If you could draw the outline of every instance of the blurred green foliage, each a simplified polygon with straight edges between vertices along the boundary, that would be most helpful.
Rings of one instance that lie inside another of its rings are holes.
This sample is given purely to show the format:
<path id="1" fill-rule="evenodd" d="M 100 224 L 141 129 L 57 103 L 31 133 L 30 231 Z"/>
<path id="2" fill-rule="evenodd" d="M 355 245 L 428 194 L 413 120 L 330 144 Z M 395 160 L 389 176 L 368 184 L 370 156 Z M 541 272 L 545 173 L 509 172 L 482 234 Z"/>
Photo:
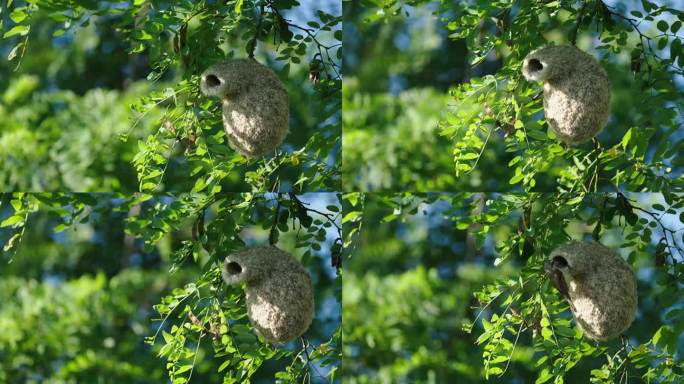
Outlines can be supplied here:
<path id="1" fill-rule="evenodd" d="M 476 1 L 472 2 L 369 0 L 358 2 L 345 1 L 345 67 L 350 86 L 345 85 L 345 133 L 356 140 L 344 140 L 344 151 L 355 155 L 344 159 L 343 180 L 355 190 L 400 191 L 474 190 L 481 191 L 565 191 L 580 192 L 621 189 L 645 191 L 682 190 L 682 126 L 684 47 L 681 27 L 684 14 L 674 3 L 629 0 L 609 3 L 600 1 Z M 600 145 L 585 144 L 569 148 L 556 140 L 544 121 L 540 85 L 524 81 L 520 71 L 523 58 L 533 49 L 550 44 L 566 44 L 576 41 L 578 47 L 597 57 L 610 76 L 612 91 L 612 113 L 608 125 L 597 138 Z M 401 102 L 416 92 L 430 92 L 434 94 L 408 106 Z M 425 164 L 423 172 L 413 164 Z M 379 139 L 359 141 L 358 137 Z M 411 120 L 410 130 L 404 121 Z"/>
<path id="2" fill-rule="evenodd" d="M 341 357 L 341 280 L 332 262 L 339 259 L 341 233 L 336 229 L 341 214 L 335 193 L 296 195 L 260 194 L 229 194 L 219 198 L 202 195 L 169 196 L 97 194 L 34 194 L 18 193 L 0 195 L 0 242 L 3 246 L 0 282 L 4 304 L 0 308 L 0 323 L 6 331 L 0 338 L 0 381 L 13 383 L 130 382 L 136 383 L 183 382 L 219 383 L 312 382 L 334 382 Z M 246 316 L 243 288 L 225 286 L 219 272 L 225 255 L 243 246 L 271 243 L 296 255 L 311 274 L 315 292 L 316 316 L 303 338 L 283 345 L 270 345 L 255 334 Z"/>
<path id="3" fill-rule="evenodd" d="M 511 383 L 615 383 L 638 382 L 679 383 L 684 379 L 684 365 L 680 359 L 684 348 L 680 336 L 684 328 L 681 289 L 684 254 L 684 201 L 681 195 L 643 194 L 517 194 L 469 193 L 420 195 L 406 193 L 398 194 L 345 194 L 345 238 L 351 251 L 345 256 L 343 304 L 344 363 L 341 374 L 348 383 L 483 383 L 489 381 Z M 568 306 L 543 273 L 542 262 L 552 249 L 570 239 L 596 240 L 619 251 L 635 269 L 639 286 L 639 310 L 635 321 L 623 338 L 597 344 L 585 338 L 574 323 Z"/>
<path id="4" fill-rule="evenodd" d="M 343 163 L 359 165 L 345 171 L 345 185 L 355 186 L 363 190 L 388 189 L 400 190 L 406 186 L 412 186 L 418 190 L 442 190 L 452 185 L 453 177 L 440 168 L 440 164 L 447 164 L 451 162 L 451 156 L 448 150 L 440 151 L 440 139 L 433 133 L 439 119 L 441 106 L 445 101 L 445 97 L 431 89 L 414 89 L 407 91 L 396 97 L 385 94 L 367 94 L 356 92 L 359 87 L 357 79 L 346 80 L 343 88 L 345 111 L 343 119 L 345 129 L 344 140 L 345 146 Z"/>
<path id="5" fill-rule="evenodd" d="M 430 11 L 427 7 L 411 9 L 411 17 L 381 17 L 383 11 L 367 6 L 369 2 L 344 1 L 344 63 L 346 76 L 343 87 L 344 111 L 343 170 L 343 184 L 347 190 L 379 190 L 396 191 L 407 190 L 430 191 L 453 189 L 458 185 L 452 171 L 451 145 L 448 140 L 439 136 L 439 123 L 445 116 L 447 100 L 446 92 L 449 86 L 461 81 L 466 68 L 463 43 L 447 39 L 447 32 L 430 17 Z"/>
<path id="6" fill-rule="evenodd" d="M 139 341 L 149 329 L 147 319 L 136 316 L 135 309 L 161 293 L 150 289 L 155 286 L 166 286 L 166 277 L 159 273 L 147 274 L 137 270 L 127 270 L 120 273 L 108 281 L 104 274 L 79 276 L 63 282 L 43 282 L 19 276 L 5 276 L 0 281 L 4 305 L 0 311 L 0 322 L 6 331 L 0 338 L 0 349 L 3 353 L 0 379 L 4 382 L 26 383 L 91 381 L 97 378 L 103 382 L 161 382 L 164 378 L 162 366 L 156 362 L 155 356 Z"/>
<path id="7" fill-rule="evenodd" d="M 119 139 L 119 134 L 128 131 L 130 114 L 127 105 L 143 96 L 146 86 L 141 82 L 124 93 L 98 88 L 93 89 L 80 96 L 69 90 L 47 93 L 34 92 L 40 85 L 38 76 L 23 75 L 13 80 L 5 92 L 0 110 L 0 154 L 6 154 L 0 173 L 0 185 L 6 186 L 6 190 L 38 191 L 43 190 L 73 190 L 77 191 L 100 190 L 125 190 L 136 183 L 136 174 L 130 163 L 137 148 Z"/>
<path id="8" fill-rule="evenodd" d="M 255 0 L 158 2 L 147 0 L 115 3 L 84 1 L 8 1 L 0 4 L 0 54 L 9 60 L 0 62 L 0 185 L 3 190 L 44 191 L 214 191 L 297 191 L 336 190 L 340 185 L 339 166 L 341 139 L 341 58 L 340 5 L 333 1 Z M 259 61 L 274 69 L 290 91 L 290 132 L 276 156 L 249 160 L 228 147 L 221 121 L 220 100 L 211 100 L 199 94 L 199 74 L 212 63 L 235 57 L 246 57 L 253 53 Z"/>

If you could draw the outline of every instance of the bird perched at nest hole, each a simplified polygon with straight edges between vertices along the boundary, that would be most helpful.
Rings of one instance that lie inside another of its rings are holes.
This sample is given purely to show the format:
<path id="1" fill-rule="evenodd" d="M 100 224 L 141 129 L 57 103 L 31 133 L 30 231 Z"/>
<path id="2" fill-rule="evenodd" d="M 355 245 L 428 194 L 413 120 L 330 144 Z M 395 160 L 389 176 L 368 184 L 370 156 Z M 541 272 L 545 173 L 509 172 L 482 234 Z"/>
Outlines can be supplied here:
<path id="1" fill-rule="evenodd" d="M 274 151 L 283 141 L 287 134 L 289 115 L 289 102 L 287 90 L 284 85 L 273 71 L 253 59 L 233 59 L 210 66 L 201 76 L 200 86 L 202 93 L 208 96 L 220 97 L 222 101 L 223 123 L 230 145 L 239 152 L 249 157 L 255 157 L 262 156 Z"/>
<path id="2" fill-rule="evenodd" d="M 559 140 L 571 145 L 581 144 L 590 140 L 600 133 L 607 123 L 609 115 L 610 93 L 610 86 L 606 72 L 594 57 L 570 45 L 545 47 L 535 50 L 528 54 L 524 60 L 522 71 L 525 78 L 530 81 L 544 81 L 543 89 L 544 97 L 543 101 L 545 117 L 549 125 L 555 133 Z"/>
<path id="3" fill-rule="evenodd" d="M 616 252 L 598 243 L 572 241 L 555 249 L 550 255 L 544 267 L 552 282 L 568 302 L 578 325 L 590 339 L 605 341 L 619 336 L 630 326 L 635 317 L 637 306 L 637 285 L 635 275 L 628 263 Z"/>
<path id="4" fill-rule="evenodd" d="M 245 283 L 246 300 L 248 317 L 257 332 L 268 341 L 275 343 L 285 343 L 302 335 L 310 325 L 314 315 L 314 295 L 310 276 L 304 267 L 292 255 L 273 246 L 249 247 L 226 257 L 222 275 L 227 284 L 236 285 Z"/>

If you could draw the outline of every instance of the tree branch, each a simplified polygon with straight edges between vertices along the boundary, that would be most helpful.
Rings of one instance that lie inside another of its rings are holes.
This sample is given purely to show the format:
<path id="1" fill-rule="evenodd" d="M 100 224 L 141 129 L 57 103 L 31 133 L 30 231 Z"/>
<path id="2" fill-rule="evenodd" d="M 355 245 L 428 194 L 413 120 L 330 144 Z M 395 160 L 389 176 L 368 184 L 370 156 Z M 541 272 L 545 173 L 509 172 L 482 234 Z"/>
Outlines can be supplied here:
<path id="1" fill-rule="evenodd" d="M 316 44 L 317 54 L 320 58 L 321 62 L 328 66 L 334 72 L 337 79 L 341 78 L 340 72 L 341 68 L 338 64 L 334 62 L 330 53 L 330 50 L 342 45 L 340 44 L 326 45 L 321 43 L 318 39 L 316 30 L 300 26 L 291 22 L 291 21 L 284 18 L 278 9 L 274 7 L 272 1 L 269 1 L 269 7 L 274 15 L 279 18 L 281 22 L 288 26 L 302 31 Z"/>
<path id="2" fill-rule="evenodd" d="M 338 272 L 341 265 L 341 259 L 342 261 L 341 253 L 343 241 L 342 236 L 342 228 L 337 224 L 336 219 L 340 214 L 332 214 L 323 212 L 307 207 L 294 193 L 290 192 L 288 194 L 291 201 L 296 205 L 296 209 L 299 209 L 315 213 L 323 217 L 332 225 L 336 228 L 337 236 L 334 240 L 331 249 L 331 264 Z"/>
<path id="3" fill-rule="evenodd" d="M 252 41 L 248 46 L 248 56 L 250 59 L 254 59 L 254 54 L 259 36 L 260 36 L 262 21 L 264 13 L 265 7 L 264 3 L 260 4 L 260 5 L 258 18 L 254 38 L 253 36 Z"/>
<path id="4" fill-rule="evenodd" d="M 273 245 L 277 242 L 278 238 L 278 232 L 277 225 L 279 220 L 280 214 L 281 203 L 280 201 L 281 193 L 278 193 L 277 204 L 274 215 L 272 224 L 269 235 L 269 245 Z"/>
<path id="5" fill-rule="evenodd" d="M 576 41 L 579 28 L 583 20 L 585 11 L 587 6 L 587 2 L 585 1 L 582 6 L 577 17 L 577 21 L 572 31 L 571 32 L 570 39 L 570 43 L 574 46 L 576 46 Z"/>

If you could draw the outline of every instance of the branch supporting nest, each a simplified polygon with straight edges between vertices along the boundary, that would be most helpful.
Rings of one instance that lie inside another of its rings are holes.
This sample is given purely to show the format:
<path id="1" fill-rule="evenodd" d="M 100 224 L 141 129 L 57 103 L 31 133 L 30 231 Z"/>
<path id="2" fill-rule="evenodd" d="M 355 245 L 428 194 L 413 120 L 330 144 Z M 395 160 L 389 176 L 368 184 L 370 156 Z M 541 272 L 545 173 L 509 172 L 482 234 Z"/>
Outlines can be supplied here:
<path id="1" fill-rule="evenodd" d="M 570 35 L 570 43 L 574 46 L 576 46 L 576 41 L 579 28 L 583 20 L 587 5 L 587 2 L 584 2 L 581 8 L 577 17 L 577 21 Z"/>
<path id="2" fill-rule="evenodd" d="M 273 245 L 277 243 L 278 237 L 278 231 L 277 227 L 280 217 L 281 200 L 280 202 L 281 193 L 278 193 L 277 204 L 274 215 L 272 224 L 269 235 L 269 245 Z"/>
<path id="3" fill-rule="evenodd" d="M 265 9 L 265 5 L 262 3 L 260 6 L 259 10 L 259 14 L 256 27 L 255 34 L 249 47 L 248 57 L 251 59 L 254 59 L 254 54 L 259 36 L 260 36 L 262 21 L 264 14 Z"/>

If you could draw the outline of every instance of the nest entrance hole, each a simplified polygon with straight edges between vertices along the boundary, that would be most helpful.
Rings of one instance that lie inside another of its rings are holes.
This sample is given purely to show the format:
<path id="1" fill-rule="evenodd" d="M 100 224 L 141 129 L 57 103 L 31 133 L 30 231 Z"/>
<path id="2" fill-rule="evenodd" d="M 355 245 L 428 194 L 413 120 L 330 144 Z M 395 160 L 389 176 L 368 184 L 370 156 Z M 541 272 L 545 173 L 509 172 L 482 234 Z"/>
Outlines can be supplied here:
<path id="1" fill-rule="evenodd" d="M 529 67 L 531 72 L 537 72 L 541 71 L 544 67 L 542 63 L 537 59 L 531 59 L 528 61 L 528 65 Z"/>
<path id="2" fill-rule="evenodd" d="M 207 78 L 205 79 L 206 83 L 209 87 L 215 87 L 220 85 L 221 83 L 220 79 L 216 76 L 212 74 L 209 75 L 205 77 Z"/>
<path id="3" fill-rule="evenodd" d="M 242 268 L 239 263 L 234 262 L 230 262 L 226 264 L 226 270 L 229 275 L 238 275 L 242 272 Z"/>
<path id="4" fill-rule="evenodd" d="M 555 268 L 563 268 L 568 266 L 568 263 L 566 259 L 562 256 L 555 256 L 552 260 L 552 266 Z"/>

